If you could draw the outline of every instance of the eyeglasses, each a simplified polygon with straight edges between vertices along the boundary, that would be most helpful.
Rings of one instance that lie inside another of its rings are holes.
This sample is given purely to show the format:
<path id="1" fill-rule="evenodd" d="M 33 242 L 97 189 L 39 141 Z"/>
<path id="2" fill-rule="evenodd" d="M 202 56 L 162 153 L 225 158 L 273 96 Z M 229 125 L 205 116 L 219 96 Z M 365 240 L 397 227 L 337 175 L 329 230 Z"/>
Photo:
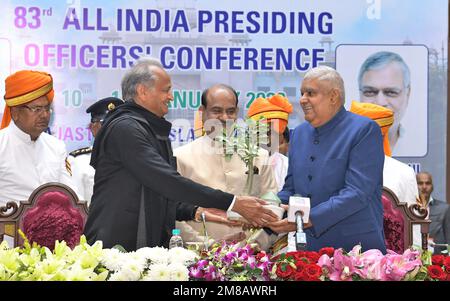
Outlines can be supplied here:
<path id="1" fill-rule="evenodd" d="M 32 107 L 25 105 L 24 105 L 20 107 L 26 108 L 31 111 L 31 112 L 35 114 L 39 114 L 43 112 L 47 112 L 51 114 L 53 111 L 53 109 L 50 105 L 46 106 L 38 106 Z"/>

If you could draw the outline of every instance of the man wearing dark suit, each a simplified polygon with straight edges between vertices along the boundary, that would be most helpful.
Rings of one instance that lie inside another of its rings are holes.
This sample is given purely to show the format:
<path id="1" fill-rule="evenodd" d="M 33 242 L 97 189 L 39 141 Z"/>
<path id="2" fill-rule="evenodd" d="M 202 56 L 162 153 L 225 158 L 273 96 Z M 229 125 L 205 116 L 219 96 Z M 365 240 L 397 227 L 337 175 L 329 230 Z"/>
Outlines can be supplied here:
<path id="1" fill-rule="evenodd" d="M 435 199 L 431 196 L 433 189 L 432 175 L 427 172 L 421 172 L 416 175 L 419 192 L 419 197 L 422 203 L 427 205 L 429 208 L 429 218 L 431 221 L 429 235 L 435 244 L 450 244 L 450 206 L 446 202 Z M 445 250 L 447 248 L 440 246 L 436 246 L 433 253 L 438 254 Z"/>
<path id="2" fill-rule="evenodd" d="M 122 79 L 122 92 L 125 103 L 107 116 L 95 140 L 90 164 L 96 169 L 94 191 L 84 232 L 90 244 L 100 239 L 106 248 L 119 244 L 129 251 L 142 247 L 168 246 L 171 231 L 175 225 L 175 220 L 189 220 L 195 216 L 196 206 L 209 207 L 225 210 L 232 210 L 240 214 L 255 226 L 264 226 L 269 222 L 277 221 L 277 216 L 263 206 L 265 202 L 254 197 L 237 196 L 201 185 L 181 176 L 176 170 L 176 162 L 173 156 L 169 136 L 171 124 L 163 118 L 168 112 L 169 102 L 173 100 L 171 80 L 159 61 L 152 59 L 140 59 Z"/>

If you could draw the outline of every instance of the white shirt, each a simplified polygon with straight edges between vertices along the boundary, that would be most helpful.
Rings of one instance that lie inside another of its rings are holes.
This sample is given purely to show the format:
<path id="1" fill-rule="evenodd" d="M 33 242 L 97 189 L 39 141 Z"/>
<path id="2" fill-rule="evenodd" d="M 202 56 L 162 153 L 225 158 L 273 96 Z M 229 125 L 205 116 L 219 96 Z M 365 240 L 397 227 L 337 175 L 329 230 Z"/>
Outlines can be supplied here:
<path id="1" fill-rule="evenodd" d="M 65 160 L 67 155 L 65 144 L 61 141 L 46 133 L 41 133 L 36 141 L 32 141 L 30 135 L 20 130 L 12 120 L 10 124 L 7 128 L 0 130 L 0 206 L 5 205 L 7 201 L 18 201 L 27 200 L 33 191 L 41 185 L 50 182 L 57 182 L 65 184 L 75 190 L 69 173 L 66 168 L 66 164 Z"/>
<path id="2" fill-rule="evenodd" d="M 415 172 L 411 167 L 404 163 L 388 156 L 385 156 L 385 159 L 383 171 L 383 186 L 384 186 L 392 190 L 398 198 L 400 202 L 404 202 L 408 204 L 408 206 L 416 204 L 416 199 L 418 196 L 418 189 Z M 419 225 L 413 225 L 413 245 L 421 247 L 421 234 Z"/>
<path id="3" fill-rule="evenodd" d="M 87 205 L 89 205 L 93 194 L 94 180 L 95 173 L 95 169 L 90 165 L 91 153 L 87 153 L 85 154 L 81 154 L 77 156 L 69 156 L 68 160 L 71 166 L 73 183 L 76 187 L 79 194 L 81 200 L 87 201 Z"/>
<path id="4" fill-rule="evenodd" d="M 287 174 L 288 168 L 288 161 L 289 163 L 288 157 L 278 152 L 274 152 L 269 158 L 269 161 L 272 167 L 274 174 L 275 180 L 277 184 L 278 188 L 278 191 L 281 191 L 283 187 L 285 182 L 285 178 Z"/>
<path id="5" fill-rule="evenodd" d="M 383 186 L 384 186 L 390 189 L 394 192 L 401 202 L 405 202 L 409 205 L 416 204 L 416 199 L 418 196 L 418 189 L 415 172 L 411 167 L 404 163 L 388 156 L 385 156 L 385 159 L 383 171 Z"/>

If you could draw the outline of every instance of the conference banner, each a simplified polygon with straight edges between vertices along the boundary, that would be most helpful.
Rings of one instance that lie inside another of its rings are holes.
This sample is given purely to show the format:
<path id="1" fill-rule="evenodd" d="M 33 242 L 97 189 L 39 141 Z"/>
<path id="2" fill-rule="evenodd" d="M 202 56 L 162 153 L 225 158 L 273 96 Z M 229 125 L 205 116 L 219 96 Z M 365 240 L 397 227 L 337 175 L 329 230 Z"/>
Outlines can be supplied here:
<path id="1" fill-rule="evenodd" d="M 346 109 L 354 101 L 364 101 L 392 107 L 395 114 L 393 130 L 389 133 L 394 157 L 412 166 L 416 171 L 427 170 L 434 175 L 436 197 L 443 198 L 445 194 L 447 85 L 448 2 L 440 0 L 366 0 L 238 1 L 234 0 L 220 1 L 173 0 L 169 1 L 107 0 L 2 0 L 1 4 L 2 16 L 0 20 L 0 94 L 4 96 L 4 79 L 10 74 L 23 68 L 50 72 L 54 78 L 55 99 L 49 132 L 66 143 L 68 151 L 92 145 L 94 139 L 88 128 L 90 118 L 85 109 L 99 99 L 110 96 L 121 97 L 120 83 L 124 74 L 137 59 L 150 56 L 159 59 L 172 78 L 174 100 L 166 117 L 173 125 L 170 138 L 174 148 L 194 140 L 194 117 L 201 103 L 201 92 L 215 83 L 225 83 L 235 88 L 239 96 L 240 119 L 244 119 L 249 106 L 257 97 L 266 97 L 279 93 L 287 97 L 295 108 L 289 119 L 289 129 L 293 128 L 305 121 L 299 103 L 301 82 L 305 73 L 315 66 L 327 65 L 335 68 L 343 76 L 346 92 Z M 371 61 L 384 59 L 392 56 L 401 62 L 401 71 L 365 70 Z M 0 102 L 0 116 L 4 110 L 3 96 Z"/>

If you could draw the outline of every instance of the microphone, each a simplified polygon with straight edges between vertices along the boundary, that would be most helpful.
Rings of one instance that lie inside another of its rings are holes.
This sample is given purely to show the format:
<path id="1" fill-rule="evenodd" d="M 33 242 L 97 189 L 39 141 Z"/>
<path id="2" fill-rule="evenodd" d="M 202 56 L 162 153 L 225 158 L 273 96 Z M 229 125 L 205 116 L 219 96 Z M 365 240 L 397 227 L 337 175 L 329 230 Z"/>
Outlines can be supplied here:
<path id="1" fill-rule="evenodd" d="M 296 224 L 297 228 L 295 236 L 296 248 L 297 251 L 304 250 L 306 250 L 307 244 L 306 235 L 304 231 L 303 230 L 303 220 L 302 215 L 303 217 L 303 212 L 299 210 L 295 212 L 295 216 Z"/>

